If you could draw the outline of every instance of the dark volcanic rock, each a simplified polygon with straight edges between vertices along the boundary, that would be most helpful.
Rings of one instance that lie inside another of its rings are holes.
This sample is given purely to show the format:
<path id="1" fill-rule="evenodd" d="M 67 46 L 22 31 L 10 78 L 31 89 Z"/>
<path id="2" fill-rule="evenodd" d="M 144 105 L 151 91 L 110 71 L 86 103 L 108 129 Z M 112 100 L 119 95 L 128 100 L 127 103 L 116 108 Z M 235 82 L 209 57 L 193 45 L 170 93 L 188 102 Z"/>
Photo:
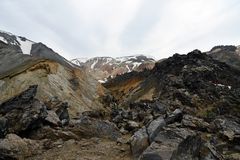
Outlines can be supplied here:
<path id="1" fill-rule="evenodd" d="M 76 120 L 73 120 L 72 124 L 73 126 L 68 128 L 70 131 L 77 135 L 82 135 L 80 136 L 88 138 L 91 137 L 97 137 L 108 138 L 114 140 L 118 140 L 116 139 L 120 138 L 121 134 L 117 128 L 114 124 L 108 121 L 91 118 L 87 116 L 81 116 L 80 119 Z"/>
<path id="2" fill-rule="evenodd" d="M 171 160 L 199 160 L 203 159 L 214 160 L 220 160 L 224 159 L 213 149 L 215 148 L 210 145 L 207 145 L 202 139 L 199 135 L 195 135 L 197 136 L 189 136 L 179 144 L 178 148 L 173 154 L 171 158 Z"/>
<path id="3" fill-rule="evenodd" d="M 7 123 L 8 125 L 8 120 L 6 118 L 2 117 L 0 117 L 0 138 L 6 137 L 4 136 L 7 134 L 8 128 Z"/>
<path id="4" fill-rule="evenodd" d="M 213 131 L 218 132 L 222 135 L 226 137 L 231 141 L 240 141 L 240 119 L 236 117 L 225 117 L 221 116 L 212 122 L 213 127 Z"/>
<path id="5" fill-rule="evenodd" d="M 53 50 L 42 43 L 35 43 L 32 45 L 31 54 L 32 55 L 36 57 L 52 60 L 57 62 L 63 65 L 64 66 L 71 68 L 72 68 L 72 66 L 65 58 L 61 56 L 57 53 L 53 51 Z"/>
<path id="6" fill-rule="evenodd" d="M 40 126 L 46 117 L 47 113 L 46 111 L 46 107 L 38 100 L 34 98 L 36 94 L 37 89 L 37 85 L 33 86 L 30 86 L 27 90 L 23 92 L 19 95 L 5 102 L 0 105 L 0 113 L 5 120 L 4 120 L 7 126 L 9 134 L 10 133 L 23 134 L 23 136 L 26 136 L 28 130 L 31 130 Z"/>
<path id="7" fill-rule="evenodd" d="M 68 111 L 67 107 L 68 109 L 68 103 L 64 102 L 66 103 L 62 103 L 56 111 L 56 113 L 61 121 L 63 125 L 65 125 L 69 124 L 70 119 Z"/>
<path id="8" fill-rule="evenodd" d="M 198 159 L 200 156 L 200 152 L 201 146 L 203 142 L 201 138 L 202 137 L 196 136 L 188 136 L 186 139 L 179 144 L 178 149 L 173 155 L 171 159 L 172 160 L 187 160 Z"/>

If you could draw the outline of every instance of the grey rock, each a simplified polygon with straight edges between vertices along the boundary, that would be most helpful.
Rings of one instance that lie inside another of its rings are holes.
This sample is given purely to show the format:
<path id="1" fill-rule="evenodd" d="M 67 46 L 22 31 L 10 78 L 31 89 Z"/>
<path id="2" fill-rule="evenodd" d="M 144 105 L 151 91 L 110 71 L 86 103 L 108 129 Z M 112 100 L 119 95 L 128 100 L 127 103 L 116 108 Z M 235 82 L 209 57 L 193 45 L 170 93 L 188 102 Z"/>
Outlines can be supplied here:
<path id="1" fill-rule="evenodd" d="M 181 110 L 179 109 L 175 109 L 173 113 L 171 114 L 166 118 L 165 119 L 166 123 L 169 124 L 176 122 L 180 122 L 182 119 L 183 114 Z"/>
<path id="2" fill-rule="evenodd" d="M 155 138 L 154 140 L 148 148 L 142 154 L 140 159 L 151 159 L 151 157 L 158 157 L 159 159 L 166 160 L 170 160 L 173 153 L 177 148 L 180 142 L 181 143 L 183 140 L 188 135 L 194 134 L 192 132 L 185 128 L 179 128 L 175 126 L 170 126 L 172 127 L 167 126 L 162 129 Z"/>
<path id="3" fill-rule="evenodd" d="M 73 127 L 69 128 L 69 130 L 77 135 L 80 135 L 81 137 L 92 138 L 90 137 L 95 137 L 108 138 L 116 141 L 121 135 L 120 131 L 117 128 L 114 124 L 108 121 L 102 120 L 98 120 L 87 116 L 83 116 L 78 120 L 74 120 L 72 121 L 73 125 Z"/>
<path id="4" fill-rule="evenodd" d="M 72 66 L 69 61 L 68 61 L 63 57 L 57 53 L 53 51 L 53 50 L 42 43 L 35 43 L 34 45 L 33 43 L 31 50 L 31 54 L 32 56 L 46 59 L 52 60 L 59 63 L 64 66 L 71 68 L 72 68 Z"/>
<path id="5" fill-rule="evenodd" d="M 144 127 L 140 129 L 136 132 L 134 134 L 131 139 L 131 144 L 130 142 L 131 147 L 131 151 L 133 155 L 134 159 L 138 159 L 139 157 L 142 153 L 149 145 L 149 141 L 148 141 L 149 139 L 146 128 Z"/>
<path id="6" fill-rule="evenodd" d="M 56 113 L 61 121 L 63 126 L 66 125 L 68 125 L 70 120 L 69 113 L 68 112 L 68 108 L 67 110 L 68 106 L 68 103 L 64 102 L 66 103 L 62 103 L 56 111 Z"/>
<path id="7" fill-rule="evenodd" d="M 189 136 L 179 144 L 178 148 L 172 155 L 171 160 L 203 160 L 215 160 L 219 159 L 215 157 L 211 150 L 207 147 L 205 143 L 199 135 L 195 135 L 197 136 Z"/>
<path id="8" fill-rule="evenodd" d="M 14 134 L 8 134 L 5 139 L 0 139 L 0 159 L 6 160 L 10 160 L 25 159 L 25 158 L 37 153 L 39 149 L 43 148 L 42 147 L 42 142 L 38 142 L 33 140 L 27 139 L 23 139 L 18 136 Z"/>
<path id="9" fill-rule="evenodd" d="M 220 133 L 221 134 L 228 138 L 231 141 L 235 140 L 233 139 L 238 139 L 239 141 L 240 137 L 240 119 L 236 117 L 225 117 L 221 116 L 223 117 L 218 117 L 217 119 L 212 122 L 213 129 L 216 131 L 219 131 Z"/>
<path id="10" fill-rule="evenodd" d="M 196 129 L 197 130 L 201 130 L 205 131 L 209 128 L 210 124 L 204 121 L 203 119 L 191 116 L 192 115 L 184 115 L 182 121 L 183 126 L 184 126 Z"/>
<path id="11" fill-rule="evenodd" d="M 55 111 L 51 110 L 47 110 L 47 117 L 45 118 L 45 122 L 46 121 L 52 125 L 53 126 L 58 126 L 62 123 L 61 122 L 58 116 Z"/>
<path id="12" fill-rule="evenodd" d="M 154 139 L 162 129 L 162 128 L 166 126 L 166 124 L 165 120 L 161 117 L 160 117 L 156 119 L 151 122 L 147 128 L 147 132 L 149 136 L 149 141 L 152 142 L 154 141 Z"/>

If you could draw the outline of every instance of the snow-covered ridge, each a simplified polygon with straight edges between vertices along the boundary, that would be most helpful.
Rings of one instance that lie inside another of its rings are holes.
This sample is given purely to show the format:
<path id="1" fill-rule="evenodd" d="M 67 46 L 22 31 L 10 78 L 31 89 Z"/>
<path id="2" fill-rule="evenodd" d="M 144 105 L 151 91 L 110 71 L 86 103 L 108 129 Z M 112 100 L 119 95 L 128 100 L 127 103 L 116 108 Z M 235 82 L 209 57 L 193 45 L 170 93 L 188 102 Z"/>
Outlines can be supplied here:
<path id="1" fill-rule="evenodd" d="M 113 57 L 97 57 L 86 59 L 88 58 L 79 58 L 71 60 L 71 62 L 77 65 L 82 66 L 87 64 L 91 64 L 91 69 L 94 69 L 100 65 L 128 65 L 125 67 L 130 68 L 135 68 L 139 66 L 143 63 L 147 61 L 151 62 L 155 62 L 155 59 L 149 56 L 141 55 L 135 55 L 133 56 L 128 56 L 112 58 Z"/>
<path id="2" fill-rule="evenodd" d="M 16 36 L 11 33 L 3 31 L 0 30 L 0 41 L 1 41 L 7 44 L 17 47 L 19 47 L 22 53 L 25 54 L 30 55 L 31 51 L 32 45 L 36 43 L 32 41 L 20 36 Z"/>
<path id="3" fill-rule="evenodd" d="M 100 57 L 88 58 L 90 59 L 83 58 L 73 59 L 71 62 L 75 64 L 83 67 L 89 72 L 93 73 L 93 74 L 100 83 L 104 83 L 108 81 L 109 77 L 110 79 L 122 74 L 134 71 L 141 71 L 145 69 L 152 69 L 155 63 L 155 59 L 151 57 L 143 55 L 135 55 L 133 56 L 127 56 L 112 58 L 114 57 Z"/>

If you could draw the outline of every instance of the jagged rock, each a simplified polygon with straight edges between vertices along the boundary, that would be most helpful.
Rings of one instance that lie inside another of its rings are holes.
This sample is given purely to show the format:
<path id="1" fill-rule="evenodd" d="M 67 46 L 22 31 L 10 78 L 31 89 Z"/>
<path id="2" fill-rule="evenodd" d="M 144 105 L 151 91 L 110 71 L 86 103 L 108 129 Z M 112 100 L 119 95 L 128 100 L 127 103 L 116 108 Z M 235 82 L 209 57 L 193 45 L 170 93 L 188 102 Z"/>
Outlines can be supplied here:
<path id="1" fill-rule="evenodd" d="M 170 160 L 172 154 L 174 150 L 176 150 L 180 142 L 188 136 L 194 134 L 194 132 L 189 130 L 185 128 L 179 128 L 175 125 L 168 125 L 170 126 L 163 127 L 158 133 L 151 144 L 142 154 L 140 158 L 141 160 L 145 159 L 146 160 L 151 160 L 151 158 L 158 157 L 159 159 L 166 160 Z"/>
<path id="2" fill-rule="evenodd" d="M 67 110 L 68 106 L 68 103 L 66 102 L 64 103 L 62 103 L 56 111 L 56 113 L 61 121 L 62 123 L 62 125 L 68 125 L 70 120 L 69 113 L 68 112 L 68 108 Z"/>
<path id="3" fill-rule="evenodd" d="M 223 117 L 218 117 L 217 119 L 212 122 L 214 132 L 215 131 L 217 131 L 221 134 L 226 137 L 231 141 L 235 140 L 238 141 L 240 140 L 240 119 L 236 117 L 225 117 L 221 116 Z"/>
<path id="4" fill-rule="evenodd" d="M 149 139 L 148 134 L 146 128 L 147 127 L 144 127 L 140 129 L 136 132 L 134 134 L 131 139 L 130 146 L 131 144 L 131 149 L 134 159 L 138 159 L 138 158 L 142 153 L 149 145 Z"/>
<path id="5" fill-rule="evenodd" d="M 166 124 L 165 120 L 161 117 L 157 118 L 157 119 L 152 121 L 147 128 L 147 132 L 149 136 L 149 141 L 152 142 L 154 141 L 154 139 L 163 127 L 167 125 Z"/>
<path id="6" fill-rule="evenodd" d="M 126 127 L 128 131 L 131 131 L 136 129 L 140 127 L 138 123 L 134 121 L 130 121 L 132 120 L 128 121 L 127 122 L 127 127 Z"/>
<path id="7" fill-rule="evenodd" d="M 166 123 L 169 124 L 176 122 L 180 122 L 182 119 L 183 114 L 181 110 L 179 109 L 175 109 L 177 110 L 173 110 L 175 111 L 166 118 L 165 119 Z"/>
<path id="8" fill-rule="evenodd" d="M 192 115 L 184 115 L 182 121 L 183 126 L 184 126 L 196 129 L 196 130 L 200 130 L 205 131 L 208 129 L 210 124 L 204 121 L 203 119 L 191 116 Z"/>
<path id="9" fill-rule="evenodd" d="M 61 122 L 58 116 L 55 111 L 51 110 L 47 110 L 47 117 L 45 118 L 45 122 L 46 121 L 50 124 L 54 126 L 58 126 L 62 123 Z"/>
<path id="10" fill-rule="evenodd" d="M 171 160 L 194 160 L 199 158 L 201 146 L 203 142 L 201 138 L 202 137 L 196 136 L 188 136 L 185 140 L 180 143 L 177 150 L 172 156 Z"/>
<path id="11" fill-rule="evenodd" d="M 222 159 L 220 154 L 217 158 L 216 155 L 212 154 L 217 152 L 215 150 L 212 150 L 212 152 L 199 135 L 194 135 L 196 136 L 189 136 L 179 144 L 178 148 L 173 154 L 171 158 L 171 160 L 198 160 L 205 159 L 212 160 L 216 160 L 220 158 L 220 160 Z M 210 148 L 213 149 L 215 148 Z"/>
<path id="12" fill-rule="evenodd" d="M 160 102 L 156 102 L 152 104 L 151 105 L 153 109 L 153 116 L 156 117 L 157 117 L 163 114 L 166 114 L 167 106 Z"/>
<path id="13" fill-rule="evenodd" d="M 121 135 L 121 134 L 117 128 L 114 124 L 108 121 L 94 119 L 87 116 L 83 116 L 78 120 L 73 120 L 73 127 L 70 127 L 69 130 L 77 135 L 79 135 L 83 137 L 97 137 L 108 138 L 113 140 L 117 140 Z"/>
<path id="14" fill-rule="evenodd" d="M 31 86 L 25 91 L 19 95 L 5 102 L 0 105 L 0 113 L 6 120 L 7 118 L 8 133 L 12 133 L 21 134 L 26 137 L 25 133 L 26 135 L 29 129 L 30 130 L 39 127 L 47 116 L 46 107 L 38 100 L 34 98 L 36 94 L 37 90 L 37 85 L 33 86 Z"/>
<path id="15" fill-rule="evenodd" d="M 23 139 L 18 136 L 14 134 L 8 134 L 5 139 L 0 139 L 0 159 L 5 160 L 15 160 L 19 159 L 22 160 L 26 158 L 26 157 L 33 156 L 33 155 L 38 153 L 39 154 L 41 147 L 42 149 L 42 143 L 44 142 L 38 142 L 33 140 L 27 139 Z"/>

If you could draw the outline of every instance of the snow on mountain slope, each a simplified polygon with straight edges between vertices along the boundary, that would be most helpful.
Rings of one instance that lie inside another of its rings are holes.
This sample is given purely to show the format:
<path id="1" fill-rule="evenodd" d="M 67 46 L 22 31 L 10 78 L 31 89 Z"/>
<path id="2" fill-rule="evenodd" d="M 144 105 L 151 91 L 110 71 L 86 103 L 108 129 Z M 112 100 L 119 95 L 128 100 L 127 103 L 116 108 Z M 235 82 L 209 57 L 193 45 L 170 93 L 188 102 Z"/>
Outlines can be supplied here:
<path id="1" fill-rule="evenodd" d="M 0 44 L 1 42 L 6 45 L 7 45 L 7 47 L 12 49 L 16 51 L 16 53 L 27 55 L 31 55 L 29 56 L 40 58 L 52 60 L 61 64 L 68 67 L 73 67 L 74 65 L 69 61 L 57 53 L 47 46 L 40 42 L 38 43 L 30 40 L 24 37 L 14 35 L 14 34 L 0 30 Z"/>
<path id="2" fill-rule="evenodd" d="M 31 51 L 32 45 L 36 43 L 32 41 L 27 39 L 24 37 L 14 35 L 8 32 L 2 31 L 0 31 L 0 41 L 1 41 L 7 44 L 15 47 L 16 48 L 20 49 L 19 51 L 24 54 L 30 55 Z"/>
<path id="3" fill-rule="evenodd" d="M 28 40 L 25 38 L 21 37 L 17 37 L 18 42 L 20 43 L 20 47 L 22 51 L 23 54 L 27 54 L 30 55 L 32 47 L 32 45 L 36 42 L 33 42 L 29 40 Z"/>
<path id="4" fill-rule="evenodd" d="M 71 60 L 71 62 L 77 65 L 81 66 L 83 62 L 84 63 L 89 59 L 87 58 L 83 58 L 85 57 Z"/>
<path id="5" fill-rule="evenodd" d="M 110 57 L 96 57 L 88 59 L 84 58 L 73 59 L 71 62 L 75 64 L 83 67 L 89 72 L 91 72 L 100 83 L 103 83 L 107 81 L 107 79 L 116 77 L 118 75 L 133 71 L 141 71 L 145 69 L 151 69 L 153 68 L 155 63 L 155 59 L 149 56 L 141 55 L 138 55 L 134 56 L 127 56 L 114 58 Z"/>

